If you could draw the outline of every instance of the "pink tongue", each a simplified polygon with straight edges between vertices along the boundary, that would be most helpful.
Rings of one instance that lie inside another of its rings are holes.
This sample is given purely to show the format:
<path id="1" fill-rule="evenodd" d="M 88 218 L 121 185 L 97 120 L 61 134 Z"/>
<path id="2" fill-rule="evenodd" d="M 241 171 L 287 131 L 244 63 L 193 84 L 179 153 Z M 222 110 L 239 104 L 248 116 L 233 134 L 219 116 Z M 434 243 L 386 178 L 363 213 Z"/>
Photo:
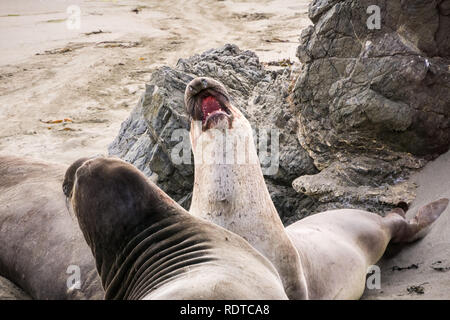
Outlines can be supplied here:
<path id="1" fill-rule="evenodd" d="M 216 98 L 212 96 L 207 96 L 209 97 L 204 98 L 202 102 L 202 106 L 203 116 L 205 120 L 207 116 L 215 111 L 220 110 L 220 105 Z"/>

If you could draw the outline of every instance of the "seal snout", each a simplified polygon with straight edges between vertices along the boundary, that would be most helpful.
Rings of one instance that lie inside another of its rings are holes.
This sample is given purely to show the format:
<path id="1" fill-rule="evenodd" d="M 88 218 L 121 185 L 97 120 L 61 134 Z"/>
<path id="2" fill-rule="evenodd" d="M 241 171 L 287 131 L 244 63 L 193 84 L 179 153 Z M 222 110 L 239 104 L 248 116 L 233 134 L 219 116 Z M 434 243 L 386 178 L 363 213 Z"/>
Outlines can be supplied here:
<path id="1" fill-rule="evenodd" d="M 225 120 L 226 126 L 231 127 L 233 117 L 229 100 L 228 93 L 224 86 L 219 82 L 211 78 L 203 77 L 193 79 L 187 86 L 185 93 L 185 103 L 187 111 L 194 121 L 201 121 L 203 131 L 217 126 Z"/>
<path id="2" fill-rule="evenodd" d="M 75 174 L 78 168 L 82 166 L 87 160 L 92 159 L 88 157 L 84 157 L 77 160 L 71 165 L 69 167 L 66 171 L 64 179 L 62 186 L 63 193 L 64 193 L 66 197 L 70 197 L 73 187 L 75 179 Z"/>

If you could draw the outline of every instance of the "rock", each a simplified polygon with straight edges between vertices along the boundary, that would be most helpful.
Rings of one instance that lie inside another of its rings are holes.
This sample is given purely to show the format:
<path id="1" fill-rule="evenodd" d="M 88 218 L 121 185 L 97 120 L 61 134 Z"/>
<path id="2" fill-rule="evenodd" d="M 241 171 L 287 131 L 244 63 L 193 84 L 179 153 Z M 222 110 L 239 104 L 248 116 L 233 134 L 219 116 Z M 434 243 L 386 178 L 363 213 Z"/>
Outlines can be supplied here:
<path id="1" fill-rule="evenodd" d="M 171 149 L 179 142 L 170 140 L 174 131 L 181 128 L 188 129 L 188 119 L 183 104 L 184 91 L 186 84 L 192 77 L 186 74 L 164 66 L 153 73 L 150 82 L 146 86 L 145 92 L 127 120 L 122 125 L 118 136 L 109 147 L 109 153 L 130 162 L 158 183 L 160 187 L 185 206 L 189 203 L 186 190 L 191 188 L 193 180 L 193 166 L 188 164 L 174 165 L 170 160 Z"/>
<path id="2" fill-rule="evenodd" d="M 7 279 L 0 276 L 0 300 L 31 300 L 31 298 L 24 292 L 13 283 Z"/>
<path id="3" fill-rule="evenodd" d="M 410 294 L 416 294 L 421 295 L 425 293 L 425 290 L 423 285 L 412 285 L 407 288 L 407 292 Z"/>
<path id="4" fill-rule="evenodd" d="M 365 208 L 369 210 L 381 212 L 389 208 L 389 204 L 394 206 L 402 202 L 411 203 L 415 197 L 415 186 L 405 179 L 401 179 L 401 173 L 397 172 L 402 165 L 397 162 L 392 162 L 381 159 L 377 159 L 357 156 L 351 159 L 336 161 L 316 175 L 305 175 L 294 180 L 293 185 L 294 189 L 311 197 L 327 205 L 320 208 L 325 209 L 352 208 Z M 380 184 L 370 183 L 375 180 Z"/>
<path id="5" fill-rule="evenodd" d="M 251 123 L 258 138 L 265 133 L 271 138 L 279 136 L 279 162 L 264 164 L 267 170 L 266 181 L 274 202 L 283 221 L 293 222 L 306 215 L 316 202 L 303 195 L 297 194 L 291 185 L 294 178 L 306 174 L 313 174 L 317 172 L 312 160 L 297 139 L 297 123 L 289 102 L 289 96 L 295 75 L 291 68 L 283 68 L 273 71 L 266 70 L 253 52 L 241 50 L 234 45 L 226 45 L 222 48 L 213 49 L 186 59 L 180 59 L 175 68 L 163 67 L 158 69 L 153 73 L 139 102 L 127 120 L 122 124 L 119 134 L 109 148 L 109 153 L 133 164 L 157 183 L 160 187 L 185 208 L 189 210 L 193 180 L 193 161 L 190 150 L 185 150 L 190 163 L 176 164 L 172 160 L 172 152 L 176 152 L 181 139 L 188 141 L 189 120 L 184 105 L 184 91 L 187 84 L 194 76 L 208 76 L 219 80 L 227 87 L 235 105 L 244 113 Z M 271 173 L 271 164 L 275 169 Z"/>
<path id="6" fill-rule="evenodd" d="M 449 1 L 353 0 L 339 1 L 315 0 L 310 4 L 309 15 L 314 25 L 302 30 L 297 55 L 303 65 L 292 95 L 292 101 L 296 108 L 296 117 L 299 123 L 298 138 L 304 149 L 308 151 L 320 173 L 313 175 L 299 176 L 293 183 L 294 190 L 314 198 L 327 208 L 348 207 L 364 208 L 373 211 L 382 211 L 394 206 L 400 201 L 411 202 L 415 196 L 415 186 L 407 180 L 409 173 L 424 166 L 427 160 L 432 159 L 448 150 L 450 142 L 450 78 Z M 374 13 L 367 9 L 376 4 L 380 9 L 380 29 L 369 29 L 367 22 Z"/>

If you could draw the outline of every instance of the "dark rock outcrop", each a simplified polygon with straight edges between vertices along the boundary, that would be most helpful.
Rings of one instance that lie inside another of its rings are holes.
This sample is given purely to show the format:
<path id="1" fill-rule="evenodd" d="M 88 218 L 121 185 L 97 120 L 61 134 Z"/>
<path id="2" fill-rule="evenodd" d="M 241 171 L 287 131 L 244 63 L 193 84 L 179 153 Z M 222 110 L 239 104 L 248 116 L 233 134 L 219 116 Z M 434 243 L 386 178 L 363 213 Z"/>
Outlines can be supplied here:
<path id="1" fill-rule="evenodd" d="M 450 86 L 449 13 L 450 1 L 396 0 L 315 0 L 310 4 L 309 15 L 314 24 L 302 31 L 297 55 L 303 64 L 301 74 L 295 85 L 292 100 L 296 107 L 299 124 L 298 138 L 304 148 L 309 152 L 320 174 L 300 176 L 292 185 L 300 193 L 309 195 L 329 207 L 358 207 L 376 211 L 396 205 L 400 201 L 410 202 L 415 198 L 414 187 L 407 179 L 410 172 L 423 166 L 427 161 L 448 150 L 450 141 Z M 380 14 L 379 30 L 374 22 L 376 11 L 367 8 L 374 5 L 378 6 Z"/>
<path id="2" fill-rule="evenodd" d="M 210 50 L 200 55 L 196 55 L 188 59 L 180 59 L 175 68 L 163 67 L 154 72 L 139 103 L 130 116 L 122 125 L 119 134 L 109 148 L 110 154 L 120 157 L 136 166 L 152 179 L 165 191 L 185 208 L 189 208 L 193 179 L 193 164 L 174 164 L 170 157 L 182 138 L 188 140 L 189 120 L 184 105 L 184 91 L 187 84 L 194 76 L 208 76 L 219 80 L 227 87 L 235 105 L 247 116 L 257 134 L 264 131 L 269 134 L 271 129 L 276 129 L 279 135 L 279 167 L 272 174 L 266 176 L 266 181 L 276 207 L 285 222 L 292 222 L 310 213 L 315 204 L 309 197 L 297 194 L 291 185 L 293 179 L 303 174 L 313 174 L 317 172 L 310 157 L 301 146 L 296 137 L 297 121 L 292 112 L 288 99 L 291 87 L 294 81 L 291 69 L 287 68 L 271 71 L 264 69 L 258 58 L 253 52 L 239 50 L 235 45 L 225 45 L 224 47 Z M 173 134 L 180 128 L 187 129 L 179 137 Z"/>

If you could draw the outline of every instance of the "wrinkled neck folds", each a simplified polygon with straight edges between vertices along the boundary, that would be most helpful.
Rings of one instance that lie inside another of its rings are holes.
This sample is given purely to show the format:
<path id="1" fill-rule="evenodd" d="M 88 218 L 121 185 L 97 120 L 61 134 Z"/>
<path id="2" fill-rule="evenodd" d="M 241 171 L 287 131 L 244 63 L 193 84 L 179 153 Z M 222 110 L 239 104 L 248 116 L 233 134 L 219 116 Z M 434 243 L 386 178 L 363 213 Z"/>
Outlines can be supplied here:
<path id="1" fill-rule="evenodd" d="M 242 117 L 239 121 L 234 121 L 232 129 L 210 129 L 202 132 L 201 126 L 193 122 L 191 126 L 191 141 L 193 149 L 195 165 L 195 172 L 193 196 L 190 213 L 213 222 L 246 237 L 248 232 L 253 233 L 256 237 L 258 231 L 248 227 L 252 219 L 254 224 L 263 223 L 268 220 L 257 218 L 263 216 L 275 221 L 279 219 L 266 187 L 255 146 L 252 132 L 249 122 Z"/>
<path id="2" fill-rule="evenodd" d="M 139 232 L 117 253 L 112 261 L 108 261 L 97 259 L 97 265 L 105 291 L 105 299 L 121 299 L 134 300 L 141 299 L 159 287 L 175 278 L 186 274 L 190 269 L 203 263 L 215 260 L 213 256 L 212 246 L 206 238 L 200 234 L 184 220 L 177 221 L 170 217 L 155 223 Z"/>

